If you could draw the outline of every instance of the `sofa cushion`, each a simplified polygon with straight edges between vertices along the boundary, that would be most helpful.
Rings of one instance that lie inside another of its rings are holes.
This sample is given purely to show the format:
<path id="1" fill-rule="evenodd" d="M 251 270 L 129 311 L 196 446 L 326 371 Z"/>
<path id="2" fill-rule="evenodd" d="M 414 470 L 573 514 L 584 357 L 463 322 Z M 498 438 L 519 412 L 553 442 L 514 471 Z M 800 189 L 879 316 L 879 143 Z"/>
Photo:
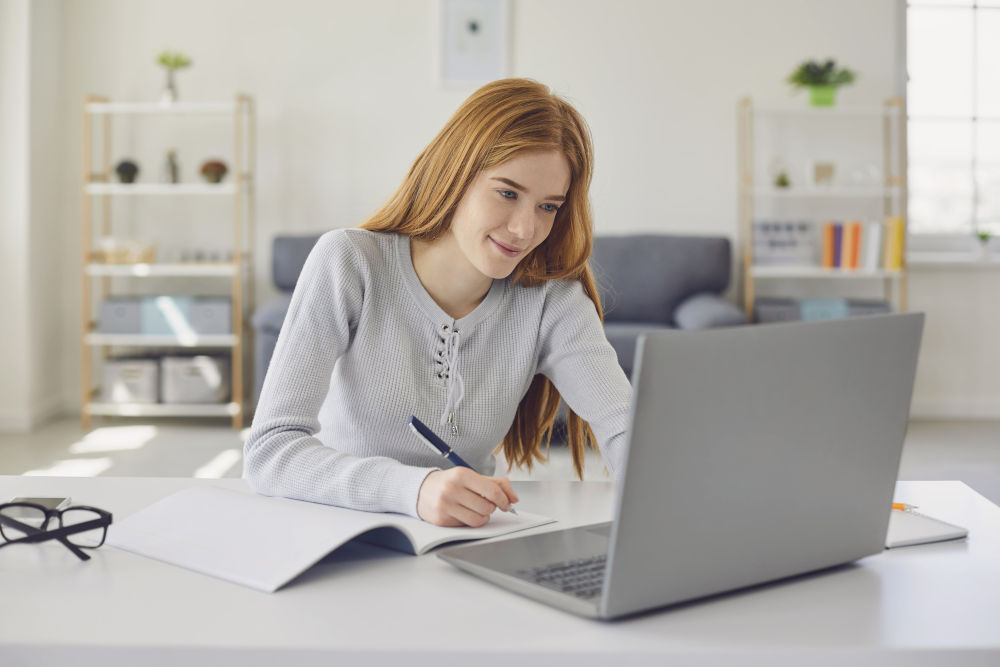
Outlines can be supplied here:
<path id="1" fill-rule="evenodd" d="M 680 303 L 674 314 L 674 319 L 678 328 L 689 330 L 698 330 L 716 327 L 734 326 L 748 324 L 748 319 L 743 311 L 717 294 L 701 293 L 690 297 Z"/>
<path id="2" fill-rule="evenodd" d="M 672 327 L 646 322 L 609 322 L 605 324 L 605 333 L 608 340 L 616 350 L 619 363 L 627 375 L 631 377 L 637 343 L 637 338 L 640 334 L 655 331 L 661 331 Z"/>
<path id="3" fill-rule="evenodd" d="M 296 236 L 278 236 L 274 239 L 272 251 L 272 272 L 275 286 L 280 290 L 289 292 L 293 290 L 306 260 L 311 250 L 318 240 L 320 235 Z"/>
<path id="4" fill-rule="evenodd" d="M 292 295 L 290 292 L 283 292 L 267 303 L 257 309 L 252 316 L 251 323 L 254 328 L 259 331 L 277 334 L 280 330 L 291 301 Z"/>
<path id="5" fill-rule="evenodd" d="M 595 238 L 591 262 L 607 322 L 652 322 L 668 325 L 673 324 L 673 311 L 682 300 L 699 292 L 723 292 L 728 285 L 730 269 L 730 246 L 728 238 L 695 236 L 651 234 L 650 235 L 602 236 Z"/>

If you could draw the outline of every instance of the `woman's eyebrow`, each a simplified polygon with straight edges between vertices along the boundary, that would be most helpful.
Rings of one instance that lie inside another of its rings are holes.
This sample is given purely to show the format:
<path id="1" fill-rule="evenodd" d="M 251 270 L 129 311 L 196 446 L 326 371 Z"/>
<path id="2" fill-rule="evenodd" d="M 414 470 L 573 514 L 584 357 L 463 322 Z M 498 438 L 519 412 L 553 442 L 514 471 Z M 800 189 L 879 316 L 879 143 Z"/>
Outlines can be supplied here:
<path id="1" fill-rule="evenodd" d="M 490 177 L 494 180 L 496 180 L 506 184 L 513 188 L 521 191 L 527 194 L 529 191 L 527 188 L 512 180 L 504 177 Z M 544 199 L 564 202 L 567 197 L 560 195 L 550 195 Z"/>

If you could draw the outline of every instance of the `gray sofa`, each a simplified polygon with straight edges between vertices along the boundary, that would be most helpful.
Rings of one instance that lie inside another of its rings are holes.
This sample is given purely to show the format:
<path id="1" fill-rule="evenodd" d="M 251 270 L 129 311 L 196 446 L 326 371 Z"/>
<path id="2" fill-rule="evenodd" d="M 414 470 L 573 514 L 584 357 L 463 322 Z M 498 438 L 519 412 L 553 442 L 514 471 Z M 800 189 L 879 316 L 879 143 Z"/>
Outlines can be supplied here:
<path id="1" fill-rule="evenodd" d="M 616 351 L 620 365 L 631 376 L 637 338 L 641 333 L 670 328 L 690 330 L 747 324 L 746 314 L 723 296 L 730 280 L 731 252 L 729 239 L 724 237 L 649 234 L 622 236 L 598 236 L 595 240 L 591 263 L 604 311 L 605 333 Z"/>
<path id="2" fill-rule="evenodd" d="M 605 313 L 605 330 L 626 373 L 631 375 L 637 336 L 642 333 L 666 328 L 697 329 L 744 324 L 748 321 L 742 311 L 722 296 L 728 285 L 730 277 L 731 251 L 729 240 L 723 237 L 648 234 L 624 236 L 601 236 L 596 238 L 591 262 Z M 280 295 L 257 310 L 251 319 L 255 334 L 255 402 L 258 397 L 294 287 L 306 258 L 320 235 L 297 236 L 281 235 L 273 241 L 272 276 Z"/>

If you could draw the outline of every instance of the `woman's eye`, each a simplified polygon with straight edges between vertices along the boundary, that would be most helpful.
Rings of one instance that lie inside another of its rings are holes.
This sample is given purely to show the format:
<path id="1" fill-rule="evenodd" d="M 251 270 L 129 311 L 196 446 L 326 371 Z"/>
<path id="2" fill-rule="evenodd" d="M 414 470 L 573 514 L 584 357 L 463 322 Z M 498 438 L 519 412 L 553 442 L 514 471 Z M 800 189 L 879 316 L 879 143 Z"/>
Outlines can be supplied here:
<path id="1" fill-rule="evenodd" d="M 517 195 L 514 191 L 508 190 L 498 190 L 499 194 L 503 197 L 509 199 L 516 199 Z"/>
<path id="2" fill-rule="evenodd" d="M 543 204 L 542 209 L 550 213 L 554 213 L 559 210 L 559 206 L 552 204 Z"/>

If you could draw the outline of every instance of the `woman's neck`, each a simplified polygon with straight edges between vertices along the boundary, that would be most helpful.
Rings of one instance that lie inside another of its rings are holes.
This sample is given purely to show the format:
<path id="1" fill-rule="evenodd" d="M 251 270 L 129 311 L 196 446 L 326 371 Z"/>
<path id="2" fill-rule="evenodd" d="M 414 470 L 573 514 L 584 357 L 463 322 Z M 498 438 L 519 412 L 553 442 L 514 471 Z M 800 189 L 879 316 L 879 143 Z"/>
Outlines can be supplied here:
<path id="1" fill-rule="evenodd" d="M 481 303 L 488 293 L 493 281 L 470 264 L 458 248 L 451 234 L 446 234 L 433 242 L 411 239 L 410 250 L 413 266 L 418 278 L 425 289 L 433 299 L 447 314 L 455 319 L 459 319 L 468 315 Z"/>

